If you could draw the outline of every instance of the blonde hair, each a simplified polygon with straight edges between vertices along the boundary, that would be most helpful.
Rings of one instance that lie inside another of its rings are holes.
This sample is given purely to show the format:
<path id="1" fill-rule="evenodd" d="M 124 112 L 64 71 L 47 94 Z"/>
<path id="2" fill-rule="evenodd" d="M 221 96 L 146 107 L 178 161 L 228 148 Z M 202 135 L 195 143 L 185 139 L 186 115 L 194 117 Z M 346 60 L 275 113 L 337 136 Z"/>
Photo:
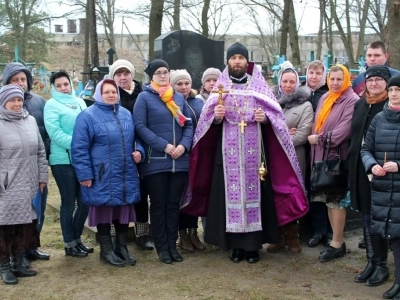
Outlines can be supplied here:
<path id="1" fill-rule="evenodd" d="M 324 69 L 325 67 L 324 63 L 322 61 L 318 60 L 315 60 L 313 61 L 309 64 L 307 69 L 315 69 L 320 68 Z"/>

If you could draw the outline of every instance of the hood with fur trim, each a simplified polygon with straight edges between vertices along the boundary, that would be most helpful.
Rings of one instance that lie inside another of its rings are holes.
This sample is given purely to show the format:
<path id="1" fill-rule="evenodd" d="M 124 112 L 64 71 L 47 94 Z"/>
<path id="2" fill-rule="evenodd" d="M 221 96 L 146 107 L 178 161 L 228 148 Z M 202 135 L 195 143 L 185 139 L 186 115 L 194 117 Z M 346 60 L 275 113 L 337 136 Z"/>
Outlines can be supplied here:
<path id="1" fill-rule="evenodd" d="M 296 89 L 294 93 L 288 95 L 282 94 L 279 90 L 279 89 L 278 85 L 276 85 L 271 88 L 278 102 L 281 106 L 283 108 L 288 108 L 288 109 L 302 104 L 308 101 L 309 97 L 310 97 L 312 92 L 310 88 L 307 86 L 301 86 Z"/>

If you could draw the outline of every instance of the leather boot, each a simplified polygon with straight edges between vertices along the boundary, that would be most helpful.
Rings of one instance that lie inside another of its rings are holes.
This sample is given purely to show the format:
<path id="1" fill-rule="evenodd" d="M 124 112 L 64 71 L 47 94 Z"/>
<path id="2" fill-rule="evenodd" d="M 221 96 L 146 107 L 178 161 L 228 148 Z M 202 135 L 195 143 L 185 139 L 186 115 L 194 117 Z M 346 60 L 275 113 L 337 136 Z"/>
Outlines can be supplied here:
<path id="1" fill-rule="evenodd" d="M 136 234 L 136 238 L 135 242 L 142 250 L 146 250 L 151 251 L 155 248 L 153 243 L 150 239 L 149 234 L 149 223 L 142 223 L 138 222 L 135 224 Z"/>
<path id="2" fill-rule="evenodd" d="M 127 246 L 128 232 L 118 232 L 117 230 L 116 235 L 116 246 L 115 251 L 114 251 L 116 255 L 130 265 L 134 266 L 136 264 L 136 260 L 129 254 Z"/>
<path id="3" fill-rule="evenodd" d="M 362 283 L 366 282 L 371 275 L 372 275 L 375 270 L 375 266 L 376 268 L 373 252 L 371 241 L 371 238 L 369 230 L 367 227 L 364 227 L 363 230 L 364 239 L 367 258 L 367 264 L 364 269 L 360 274 L 355 277 L 354 281 L 358 283 Z"/>
<path id="4" fill-rule="evenodd" d="M 289 248 L 290 251 L 294 253 L 300 253 L 302 249 L 299 241 L 298 226 L 298 224 L 296 223 L 291 223 L 287 224 L 287 244 Z"/>
<path id="5" fill-rule="evenodd" d="M 124 267 L 126 263 L 125 261 L 120 258 L 114 253 L 113 246 L 111 238 L 111 235 L 100 235 L 99 234 L 98 239 L 100 246 L 100 259 L 101 261 L 109 264 L 116 267 Z"/>
<path id="6" fill-rule="evenodd" d="M 281 249 L 285 247 L 286 243 L 286 225 L 279 227 L 279 240 L 278 244 L 269 244 L 267 247 L 267 251 L 271 253 L 276 253 Z"/>
<path id="7" fill-rule="evenodd" d="M 188 252 L 194 252 L 194 248 L 191 241 L 190 237 L 186 229 L 182 230 L 179 230 L 179 234 L 180 238 L 179 241 L 179 245 L 180 249 L 181 249 Z"/>
<path id="8" fill-rule="evenodd" d="M 188 230 L 191 243 L 193 245 L 194 249 L 199 250 L 201 251 L 206 249 L 204 245 L 199 239 L 198 235 L 197 228 L 189 228 Z"/>
<path id="9" fill-rule="evenodd" d="M 37 272 L 31 269 L 27 269 L 24 265 L 23 267 L 22 260 L 23 256 L 22 254 L 18 254 L 13 256 L 12 261 L 13 265 L 12 270 L 15 276 L 18 277 L 29 277 L 36 276 L 37 274 Z"/>
<path id="10" fill-rule="evenodd" d="M 384 283 L 388 279 L 389 275 L 389 270 L 387 265 L 388 245 L 388 241 L 378 235 L 371 235 L 371 243 L 373 248 L 375 264 L 376 264 L 375 269 L 371 276 L 368 279 L 365 285 L 368 286 L 378 286 Z"/>
<path id="11" fill-rule="evenodd" d="M 7 257 L 8 258 L 4 258 L 0 259 L 0 271 L 1 277 L 4 283 L 7 284 L 16 284 L 18 283 L 18 279 L 17 278 L 12 271 L 10 263 L 10 259 Z"/>

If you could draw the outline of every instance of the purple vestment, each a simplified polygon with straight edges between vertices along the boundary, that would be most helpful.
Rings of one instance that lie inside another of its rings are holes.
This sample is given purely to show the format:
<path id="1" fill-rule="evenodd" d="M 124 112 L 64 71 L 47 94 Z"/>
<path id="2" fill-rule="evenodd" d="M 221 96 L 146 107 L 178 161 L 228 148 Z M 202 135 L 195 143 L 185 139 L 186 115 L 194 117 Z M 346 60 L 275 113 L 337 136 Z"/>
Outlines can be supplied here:
<path id="1" fill-rule="evenodd" d="M 216 83 L 214 89 L 220 84 L 230 92 L 223 95 L 226 113 L 223 122 L 223 140 L 222 145 L 225 185 L 226 207 L 226 231 L 235 233 L 242 232 L 262 231 L 261 216 L 261 185 L 258 172 L 262 159 L 261 151 L 262 147 L 262 136 L 266 142 L 270 159 L 268 164 L 279 225 L 284 225 L 303 216 L 309 210 L 301 173 L 294 148 L 285 121 L 284 115 L 279 104 L 275 100 L 273 95 L 259 70 L 255 68 L 253 63 L 249 63 L 248 74 L 249 80 L 247 84 L 232 84 L 226 67 Z M 193 141 L 193 146 L 190 159 L 189 184 L 182 203 L 183 212 L 190 214 L 206 216 L 207 212 L 212 178 L 212 166 L 215 155 L 216 127 L 213 123 L 214 119 L 214 109 L 218 102 L 218 94 L 213 92 L 208 99 L 201 114 Z M 267 124 L 260 124 L 255 121 L 254 113 L 255 109 L 263 109 L 268 119 Z M 239 123 L 243 120 L 247 125 L 242 134 Z"/>

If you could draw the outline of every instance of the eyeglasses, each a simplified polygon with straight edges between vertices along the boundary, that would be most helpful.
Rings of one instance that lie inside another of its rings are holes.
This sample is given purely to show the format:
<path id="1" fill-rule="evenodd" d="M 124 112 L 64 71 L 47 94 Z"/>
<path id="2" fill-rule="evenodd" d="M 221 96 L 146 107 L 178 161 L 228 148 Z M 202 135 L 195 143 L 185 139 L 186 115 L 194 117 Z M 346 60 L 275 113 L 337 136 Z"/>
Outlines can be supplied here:
<path id="1" fill-rule="evenodd" d="M 163 72 L 157 72 L 153 74 L 158 77 L 164 76 L 167 76 L 169 73 L 169 71 L 165 71 Z"/>
<path id="2" fill-rule="evenodd" d="M 374 83 L 380 83 L 384 81 L 384 79 L 379 77 L 375 78 L 376 79 L 372 78 L 368 79 L 367 78 L 366 83 L 371 83 L 369 84 Z"/>

